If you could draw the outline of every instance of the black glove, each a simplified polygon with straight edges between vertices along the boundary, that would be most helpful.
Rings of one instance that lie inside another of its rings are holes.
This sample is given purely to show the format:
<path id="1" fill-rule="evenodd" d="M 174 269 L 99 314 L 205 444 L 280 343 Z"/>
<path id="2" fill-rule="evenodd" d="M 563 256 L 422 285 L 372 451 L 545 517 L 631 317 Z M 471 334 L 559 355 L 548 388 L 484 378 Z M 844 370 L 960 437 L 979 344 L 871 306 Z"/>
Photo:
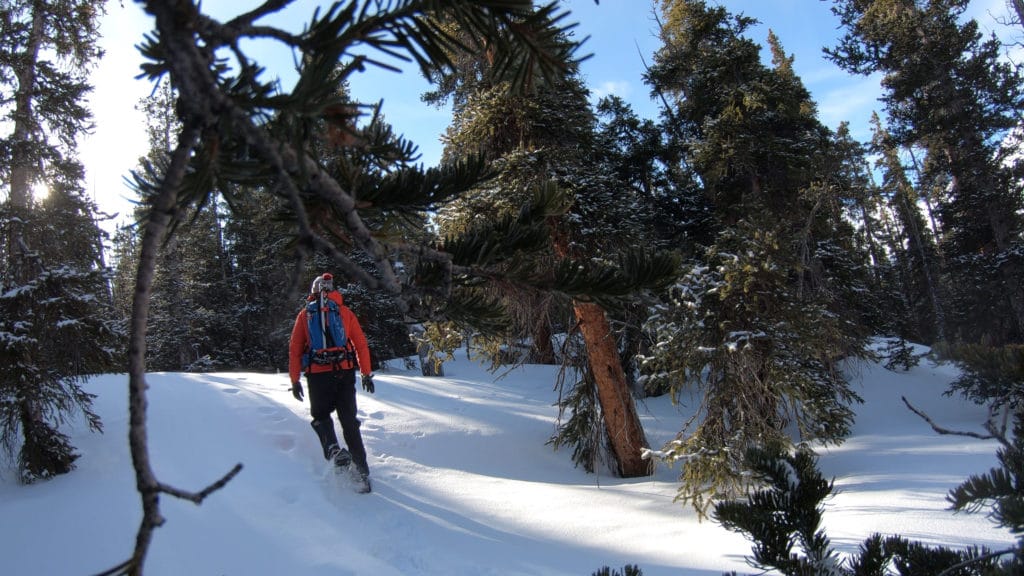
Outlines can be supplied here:
<path id="1" fill-rule="evenodd" d="M 373 395 L 375 388 L 373 381 L 373 377 L 372 373 L 370 374 L 363 374 L 361 377 L 362 386 L 365 391 Z"/>
<path id="2" fill-rule="evenodd" d="M 291 391 L 294 397 L 301 402 L 304 397 L 304 393 L 303 388 L 300 382 L 296 381 L 292 383 Z"/>

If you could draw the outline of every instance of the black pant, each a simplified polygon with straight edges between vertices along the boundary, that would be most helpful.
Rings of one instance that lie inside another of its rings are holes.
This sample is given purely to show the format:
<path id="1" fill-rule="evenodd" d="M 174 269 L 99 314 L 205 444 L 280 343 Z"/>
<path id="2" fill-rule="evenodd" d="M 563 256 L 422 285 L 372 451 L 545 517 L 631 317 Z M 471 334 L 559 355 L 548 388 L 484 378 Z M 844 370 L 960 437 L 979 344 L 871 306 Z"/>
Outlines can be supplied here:
<path id="1" fill-rule="evenodd" d="M 357 412 L 355 377 L 355 369 L 307 374 L 307 380 L 313 428 L 316 432 L 324 450 L 325 458 L 329 457 L 328 448 L 333 444 L 338 444 L 331 415 L 337 411 L 345 442 L 357 468 L 364 473 L 368 472 L 367 457 L 360 431 L 361 422 L 356 418 Z"/>

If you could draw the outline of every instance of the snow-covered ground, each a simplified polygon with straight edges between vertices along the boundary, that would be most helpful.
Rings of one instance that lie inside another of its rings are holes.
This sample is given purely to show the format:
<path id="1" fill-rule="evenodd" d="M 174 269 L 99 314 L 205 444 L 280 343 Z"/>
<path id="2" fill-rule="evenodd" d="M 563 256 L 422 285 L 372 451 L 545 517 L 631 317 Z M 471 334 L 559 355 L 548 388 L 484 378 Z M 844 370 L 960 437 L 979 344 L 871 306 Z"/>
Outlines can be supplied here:
<path id="1" fill-rule="evenodd" d="M 555 367 L 527 366 L 496 375 L 458 355 L 441 379 L 393 368 L 378 372 L 376 395 L 358 394 L 374 488 L 372 495 L 356 495 L 330 473 L 309 423 L 308 403 L 292 399 L 286 375 L 239 373 L 150 375 L 150 450 L 159 480 L 189 492 L 204 488 L 240 461 L 245 467 L 234 480 L 199 506 L 163 495 L 161 502 L 166 524 L 157 530 L 146 568 L 148 575 L 537 575 L 588 576 L 603 566 L 638 565 L 646 576 L 719 576 L 723 571 L 754 572 L 744 561 L 751 544 L 674 501 L 678 471 L 661 465 L 652 478 L 626 480 L 573 468 L 568 452 L 555 453 L 545 443 L 555 430 Z M 945 494 L 970 474 L 982 472 L 995 464 L 995 444 L 958 436 L 940 436 L 901 403 L 901 394 L 947 428 L 981 431 L 984 409 L 943 394 L 956 369 L 924 362 L 907 373 L 894 373 L 872 364 L 856 369 L 856 389 L 864 397 L 853 436 L 842 446 L 820 451 L 822 473 L 835 479 L 839 494 L 828 501 L 825 522 L 835 547 L 850 553 L 871 533 L 898 534 L 930 544 L 1005 546 L 1014 541 L 1007 532 L 993 528 L 984 515 L 953 514 L 946 509 Z M 30 486 L 19 485 L 10 463 L 0 466 L 0 571 L 4 575 L 88 575 L 107 569 L 130 557 L 141 512 L 127 442 L 127 376 L 109 375 L 92 379 L 86 388 L 99 396 L 93 405 L 104 421 L 105 434 L 90 434 L 81 423 L 65 428 L 81 455 L 74 473 Z M 649 440 L 656 447 L 675 437 L 689 408 L 659 397 L 639 406 Z"/>

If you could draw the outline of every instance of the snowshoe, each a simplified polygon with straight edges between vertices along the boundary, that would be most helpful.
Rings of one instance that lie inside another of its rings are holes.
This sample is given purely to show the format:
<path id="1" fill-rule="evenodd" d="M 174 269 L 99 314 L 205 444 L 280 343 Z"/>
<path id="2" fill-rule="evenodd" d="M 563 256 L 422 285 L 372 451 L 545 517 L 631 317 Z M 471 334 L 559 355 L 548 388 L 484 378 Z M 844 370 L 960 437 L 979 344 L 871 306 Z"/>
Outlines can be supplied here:
<path id="1" fill-rule="evenodd" d="M 361 471 L 357 467 L 353 466 L 351 469 L 352 484 L 355 491 L 360 494 L 366 494 L 371 492 L 372 490 L 368 472 Z"/>
<path id="2" fill-rule="evenodd" d="M 371 488 L 368 471 L 357 465 L 353 465 L 353 460 L 350 452 L 346 449 L 333 444 L 328 451 L 329 459 L 333 464 L 335 475 L 339 476 L 356 492 L 362 494 L 371 492 Z"/>
<path id="3" fill-rule="evenodd" d="M 352 458 L 350 453 L 347 449 L 338 447 L 337 445 L 332 446 L 329 454 L 329 458 L 333 463 L 339 472 L 348 468 L 352 462 Z"/>

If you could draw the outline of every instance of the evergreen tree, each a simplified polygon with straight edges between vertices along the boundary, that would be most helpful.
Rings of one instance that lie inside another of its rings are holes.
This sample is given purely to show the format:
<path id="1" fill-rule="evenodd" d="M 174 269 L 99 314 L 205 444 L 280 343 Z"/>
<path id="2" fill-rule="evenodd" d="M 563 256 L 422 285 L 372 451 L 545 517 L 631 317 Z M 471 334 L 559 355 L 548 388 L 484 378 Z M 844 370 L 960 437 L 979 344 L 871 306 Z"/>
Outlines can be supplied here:
<path id="1" fill-rule="evenodd" d="M 751 445 L 772 441 L 791 446 L 790 425 L 798 431 L 800 441 L 842 442 L 854 417 L 848 405 L 858 399 L 839 369 L 842 359 L 866 355 L 860 303 L 869 278 L 863 257 L 855 251 L 854 232 L 846 220 L 844 207 L 857 192 L 837 168 L 848 155 L 816 118 L 815 107 L 777 39 L 770 36 L 773 67 L 762 65 L 757 44 L 742 36 L 754 21 L 695 0 L 663 1 L 662 45 L 646 80 L 667 99 L 668 130 L 682 141 L 682 160 L 698 175 L 715 220 L 713 242 L 692 260 L 674 288 L 672 299 L 648 323 L 659 345 L 643 363 L 648 381 L 663 381 L 678 394 L 695 384 L 698 414 L 660 454 L 670 462 L 683 462 L 681 496 L 703 514 L 715 498 L 744 492 L 747 482 L 742 454 Z"/>
<path id="2" fill-rule="evenodd" d="M 235 301 L 236 291 L 228 282 L 231 272 L 223 235 L 223 223 L 217 195 L 202 205 L 182 208 L 174 217 L 179 233 L 169 236 L 162 246 L 154 287 L 152 323 L 149 332 L 149 360 L 152 370 L 200 371 L 241 368 L 228 348 L 234 348 L 241 330 L 241 319 L 229 304 Z M 168 82 L 161 82 L 150 96 L 142 99 L 137 107 L 145 113 L 150 148 L 143 160 L 157 170 L 166 165 L 167 158 L 175 144 L 175 135 L 180 126 L 174 114 L 175 94 Z M 121 275 L 132 283 L 131 270 L 122 268 Z M 134 259 L 129 258 L 123 263 L 124 267 L 138 265 Z M 125 231 L 125 237 L 140 241 L 140 236 Z M 144 206 L 135 213 L 138 219 L 144 219 Z M 138 247 L 124 248 L 129 255 Z M 124 295 L 130 298 L 132 292 L 126 291 Z"/>
<path id="3" fill-rule="evenodd" d="M 711 209 L 705 200 L 694 174 L 680 159 L 681 145 L 652 120 L 641 120 L 626 102 L 615 96 L 600 99 L 595 110 L 599 121 L 593 152 L 599 164 L 607 166 L 617 180 L 630 191 L 630 195 L 636 198 L 635 216 L 645 233 L 644 239 L 659 248 L 677 250 L 709 243 L 710 231 L 714 227 Z"/>
<path id="4" fill-rule="evenodd" d="M 112 258 L 110 264 L 114 271 L 111 287 L 115 317 L 124 324 L 131 315 L 132 293 L 135 279 L 134 274 L 138 265 L 138 249 L 137 228 L 131 225 L 118 227 L 113 237 L 111 250 Z"/>
<path id="5" fill-rule="evenodd" d="M 603 161 L 606 151 L 597 148 L 597 122 L 587 102 L 587 92 L 575 72 L 558 83 L 545 86 L 525 95 L 510 95 L 504 86 L 483 84 L 472 74 L 450 84 L 459 94 L 454 122 L 447 135 L 447 153 L 479 154 L 493 161 L 499 173 L 471 196 L 469 205 L 457 205 L 447 223 L 507 217 L 525 202 L 530 191 L 555 184 L 571 201 L 564 215 L 550 219 L 551 251 L 529 263 L 538 271 L 555 281 L 569 263 L 624 261 L 626 255 L 620 246 L 645 246 L 644 207 L 636 190 L 617 176 L 611 163 Z M 573 420 L 604 421 L 616 472 L 626 477 L 650 474 L 650 463 L 641 457 L 647 443 L 634 404 L 620 351 L 609 321 L 609 307 L 613 300 L 601 294 L 603 290 L 628 299 L 630 291 L 655 283 L 671 258 L 651 258 L 638 250 L 628 255 L 634 264 L 629 267 L 617 266 L 614 274 L 605 273 L 601 283 L 589 286 L 572 279 L 577 296 L 561 304 L 569 306 L 586 350 L 586 366 L 578 366 L 583 377 L 575 386 L 595 385 L 597 402 L 572 404 L 575 409 L 600 407 L 599 414 L 574 412 L 561 433 L 571 433 L 583 428 Z M 550 331 L 537 329 L 550 326 L 543 309 L 529 308 L 545 302 L 542 294 L 526 293 L 518 286 L 508 286 L 500 297 L 510 301 L 523 300 L 519 334 L 531 334 L 538 349 L 550 341 Z M 553 444 L 588 442 L 587 438 L 555 437 Z M 576 454 L 596 455 L 594 450 L 576 450 Z M 594 461 L 577 462 L 592 470 Z M 469 70 L 486 68 L 485 61 Z"/>
<path id="6" fill-rule="evenodd" d="M 250 196 L 237 195 L 224 225 L 224 232 L 230 275 L 224 287 L 226 297 L 223 306 L 225 324 L 230 330 L 217 353 L 221 362 L 239 369 L 264 371 L 285 370 L 288 360 L 288 343 L 295 314 L 302 305 L 309 288 L 303 279 L 314 276 L 312 269 L 304 269 L 301 275 L 296 273 L 290 245 L 292 237 L 281 215 L 286 211 L 283 202 L 275 198 L 262 198 L 254 194 Z"/>
<path id="7" fill-rule="evenodd" d="M 853 305 L 852 314 L 861 314 L 861 323 L 872 334 L 893 334 L 892 316 L 895 309 L 892 292 L 888 286 L 885 272 L 889 264 L 889 254 L 886 250 L 883 233 L 885 229 L 880 212 L 885 206 L 878 188 L 875 184 L 869 161 L 867 148 L 852 138 L 848 123 L 842 122 L 830 142 L 829 162 L 822 167 L 841 192 L 837 197 L 841 203 L 841 218 L 855 227 L 850 233 L 850 252 L 855 261 L 855 266 L 860 269 L 860 281 L 854 285 L 863 284 L 867 289 L 859 296 L 853 296 L 850 301 Z"/>
<path id="8" fill-rule="evenodd" d="M 750 564 L 762 569 L 774 569 L 786 575 L 827 574 L 838 576 L 932 575 L 947 576 L 1006 576 L 1019 574 L 1024 567 L 1024 500 L 1020 488 L 1024 474 L 1024 413 L 1024 347 L 1014 345 L 997 348 L 975 345 L 951 346 L 944 344 L 935 348 L 940 357 L 955 361 L 962 372 L 949 391 L 958 392 L 974 402 L 990 405 L 992 416 L 985 424 L 990 436 L 1001 444 L 996 454 L 999 464 L 985 473 L 973 475 L 946 495 L 953 511 L 975 513 L 986 509 L 993 522 L 1017 536 L 1017 544 L 1006 549 L 993 551 L 977 547 L 955 550 L 944 547 L 930 547 L 899 536 L 872 535 L 863 542 L 858 553 L 841 563 L 821 526 L 823 502 L 832 494 L 832 483 L 822 478 L 813 453 L 804 445 L 792 451 L 777 445 L 754 446 L 745 456 L 760 487 L 745 500 L 717 503 L 713 517 L 726 528 L 744 534 L 755 543 Z M 936 432 L 980 436 L 943 429 L 932 423 Z"/>
<path id="9" fill-rule="evenodd" d="M 119 335 L 111 313 L 108 271 L 102 258 L 104 236 L 94 218 L 95 205 L 83 194 L 84 171 L 75 151 L 76 139 L 90 127 L 90 114 L 82 103 L 89 90 L 88 71 L 98 57 L 98 20 L 104 4 L 94 1 L 64 0 L 49 2 L 6 2 L 0 8 L 0 83 L 12 97 L 1 105 L 13 131 L 0 142 L 0 179 L 6 187 L 0 220 L 4 240 L 0 249 L 0 390 L 0 442 L 9 454 L 19 449 L 18 462 L 22 481 L 30 482 L 70 471 L 77 456 L 59 426 L 81 411 L 92 430 L 101 430 L 100 420 L 91 409 L 92 397 L 80 387 L 86 377 L 112 368 Z M 33 198 L 32 189 L 42 187 L 50 191 L 45 200 Z"/>
<path id="10" fill-rule="evenodd" d="M 1021 548 L 998 551 L 975 547 L 959 550 L 942 547 L 932 547 L 898 536 L 872 535 L 865 539 L 856 555 L 844 560 L 839 557 L 822 526 L 823 503 L 833 492 L 833 483 L 824 479 L 818 469 L 816 456 L 805 446 L 790 452 L 778 446 L 752 447 L 745 456 L 760 487 L 743 501 L 729 501 L 716 504 L 713 518 L 729 530 L 741 533 L 754 542 L 753 555 L 747 562 L 760 570 L 774 570 L 787 576 L 886 576 L 892 574 L 903 576 L 1008 576 L 1019 573 L 1022 566 Z M 980 505 L 986 498 L 987 494 L 974 493 L 971 502 Z M 972 484 L 973 480 L 951 493 L 951 499 Z M 954 508 L 961 511 L 966 507 L 954 502 Z M 1009 560 L 1000 560 L 1005 555 L 1011 555 Z M 1020 524 L 1010 528 L 1020 531 Z"/>
<path id="11" fill-rule="evenodd" d="M 1024 98 L 1017 69 L 1001 57 L 1001 46 L 994 37 L 983 41 L 976 21 L 962 19 L 968 0 L 939 0 L 923 3 L 906 0 L 843 0 L 832 7 L 846 31 L 837 47 L 826 51 L 831 59 L 847 71 L 862 74 L 882 73 L 883 100 L 889 120 L 888 128 L 896 147 L 927 149 L 931 179 L 939 172 L 947 176 L 948 186 L 936 210 L 943 235 L 940 247 L 948 262 L 951 286 L 975 287 L 969 296 L 975 310 L 992 307 L 978 318 L 957 318 L 953 338 L 990 338 L 997 342 L 1019 341 L 1024 331 L 1024 263 L 1021 259 L 1021 192 L 1000 144 L 1010 129 L 1017 125 Z M 993 326 L 988 322 L 997 316 L 1007 320 Z"/>
<path id="12" fill-rule="evenodd" d="M 643 232 L 636 232 L 636 241 L 657 249 L 671 250 L 691 258 L 700 247 L 709 244 L 714 224 L 713 213 L 701 191 L 694 173 L 680 160 L 681 150 L 680 142 L 666 133 L 651 120 L 641 121 L 627 104 L 617 97 L 609 97 L 597 102 L 596 111 L 599 120 L 592 155 L 598 165 L 606 167 L 631 200 L 632 224 Z M 631 390 L 647 395 L 661 395 L 669 392 L 663 381 L 647 381 L 648 387 L 639 383 L 638 357 L 649 354 L 654 341 L 643 326 L 650 313 L 649 304 L 637 302 L 618 312 L 614 320 L 621 326 L 620 356 Z"/>
<path id="13" fill-rule="evenodd" d="M 928 344 L 945 340 L 945 317 L 940 279 L 939 261 L 935 244 L 919 207 L 919 196 L 906 174 L 896 150 L 892 145 L 875 115 L 875 147 L 881 154 L 878 164 L 882 171 L 882 182 L 880 192 L 888 198 L 899 227 L 901 241 L 892 256 L 895 260 L 897 268 L 905 272 L 900 286 L 903 301 L 908 303 L 900 336 L 907 339 Z"/>

